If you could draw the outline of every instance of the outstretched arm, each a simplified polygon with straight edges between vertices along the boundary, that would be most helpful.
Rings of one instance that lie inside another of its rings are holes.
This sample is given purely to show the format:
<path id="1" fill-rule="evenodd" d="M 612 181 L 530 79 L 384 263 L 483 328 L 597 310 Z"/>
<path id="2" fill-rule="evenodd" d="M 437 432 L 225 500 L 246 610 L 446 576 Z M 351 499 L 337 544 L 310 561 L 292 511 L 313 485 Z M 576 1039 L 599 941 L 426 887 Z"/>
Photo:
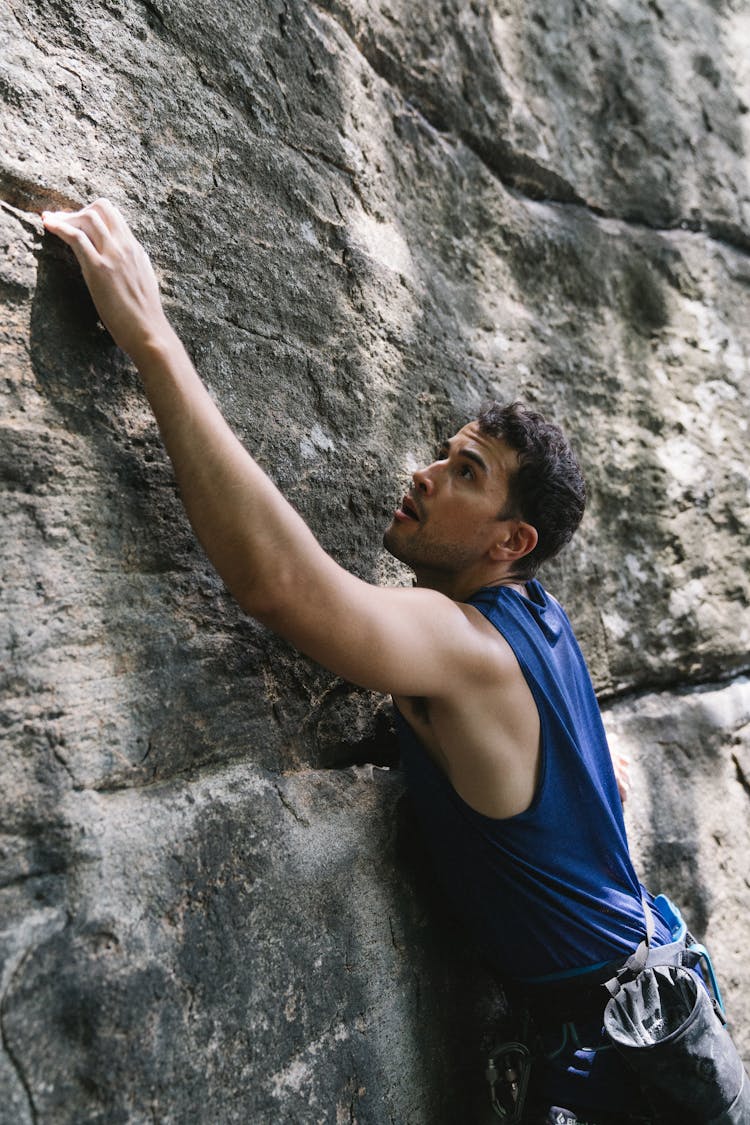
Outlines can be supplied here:
<path id="1" fill-rule="evenodd" d="M 273 605 L 271 574 L 282 572 L 292 544 L 297 565 L 304 565 L 306 552 L 315 553 L 316 544 L 310 532 L 234 435 L 199 378 L 181 342 L 169 324 L 162 307 L 156 278 L 148 257 L 127 226 L 119 211 L 104 199 L 76 213 L 44 213 L 45 227 L 65 240 L 74 250 L 101 318 L 117 344 L 130 354 L 138 369 L 178 480 L 187 513 L 206 551 L 237 600 L 250 613 L 260 617 Z"/>
<path id="2" fill-rule="evenodd" d="M 370 688 L 399 694 L 439 696 L 454 692 L 463 678 L 486 675 L 487 651 L 460 605 L 430 590 L 383 589 L 364 583 L 337 565 L 322 549 L 308 527 L 236 438 L 206 390 L 162 309 L 156 278 L 148 258 L 116 208 L 103 199 L 77 212 L 44 213 L 45 227 L 71 245 L 104 325 L 137 365 L 171 459 L 188 516 L 211 561 L 243 609 L 285 637 L 300 650 L 351 681 Z"/>

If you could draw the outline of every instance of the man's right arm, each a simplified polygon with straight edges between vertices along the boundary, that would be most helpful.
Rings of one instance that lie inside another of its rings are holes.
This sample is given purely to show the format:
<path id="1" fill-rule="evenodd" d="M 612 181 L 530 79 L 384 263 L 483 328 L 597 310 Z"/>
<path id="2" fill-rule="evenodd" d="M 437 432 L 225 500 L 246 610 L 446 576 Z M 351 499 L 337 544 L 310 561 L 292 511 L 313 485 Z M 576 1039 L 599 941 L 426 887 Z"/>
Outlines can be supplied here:
<path id="1" fill-rule="evenodd" d="M 491 650 L 461 606 L 435 591 L 376 587 L 357 579 L 328 556 L 304 522 L 232 432 L 204 386 L 164 314 L 151 264 L 117 210 L 103 200 L 78 213 L 45 215 L 45 226 L 73 247 L 101 318 L 117 343 L 128 352 L 138 368 L 171 459 L 188 516 L 211 561 L 243 609 L 272 628 L 301 651 L 350 681 L 381 692 L 445 698 L 493 674 Z"/>
<path id="2" fill-rule="evenodd" d="M 77 213 L 44 214 L 45 226 L 72 246 L 102 320 L 117 344 L 130 355 L 137 367 L 175 471 L 184 504 L 195 531 L 231 592 L 249 614 L 260 617 L 273 601 L 269 569 L 264 560 L 274 559 L 281 586 L 291 541 L 297 545 L 297 563 L 305 563 L 299 549 L 307 539 L 308 550 L 314 550 L 314 537 L 237 439 L 198 376 L 182 344 L 163 313 L 157 281 L 149 260 L 117 209 L 105 200 L 100 200 Z"/>

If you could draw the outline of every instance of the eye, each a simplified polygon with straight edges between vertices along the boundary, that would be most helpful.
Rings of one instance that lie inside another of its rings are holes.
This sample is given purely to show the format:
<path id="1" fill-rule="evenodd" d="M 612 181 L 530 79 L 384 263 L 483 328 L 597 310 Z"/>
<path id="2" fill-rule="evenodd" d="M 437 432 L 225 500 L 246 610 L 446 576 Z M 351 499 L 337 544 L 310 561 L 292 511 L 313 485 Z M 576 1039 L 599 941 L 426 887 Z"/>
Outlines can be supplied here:
<path id="1" fill-rule="evenodd" d="M 465 479 L 473 480 L 475 476 L 473 468 L 467 463 L 463 463 L 459 469 L 459 475 Z"/>

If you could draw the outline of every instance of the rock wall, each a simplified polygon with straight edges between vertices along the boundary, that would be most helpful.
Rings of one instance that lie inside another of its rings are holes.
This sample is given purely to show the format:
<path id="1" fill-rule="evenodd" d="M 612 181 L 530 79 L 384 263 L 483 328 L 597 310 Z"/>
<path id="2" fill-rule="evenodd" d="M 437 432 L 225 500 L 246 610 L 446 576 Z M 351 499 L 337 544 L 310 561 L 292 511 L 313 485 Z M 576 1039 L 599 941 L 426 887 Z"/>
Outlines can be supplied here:
<path id="1" fill-rule="evenodd" d="M 404 580 L 378 546 L 393 500 L 437 439 L 484 397 L 523 398 L 555 415 L 571 434 L 591 483 L 591 505 L 578 540 L 546 576 L 577 625 L 614 740 L 634 757 L 629 829 L 644 877 L 679 900 L 715 950 L 739 1044 L 750 1055 L 748 808 L 750 793 L 750 499 L 747 448 L 750 251 L 750 17 L 740 0 L 377 1 L 351 0 L 8 0 L 0 12 L 3 102 L 0 184 L 4 646 L 4 783 L 0 800 L 0 1119 L 3 1124 L 346 1122 L 427 1125 L 480 1119 L 484 1046 L 503 1001 L 432 900 L 403 802 L 387 708 L 303 661 L 237 611 L 193 540 L 153 423 L 132 370 L 99 326 L 67 250 L 43 234 L 37 211 L 107 195 L 124 209 L 158 266 L 169 314 L 229 420 L 339 561 L 370 580 Z"/>

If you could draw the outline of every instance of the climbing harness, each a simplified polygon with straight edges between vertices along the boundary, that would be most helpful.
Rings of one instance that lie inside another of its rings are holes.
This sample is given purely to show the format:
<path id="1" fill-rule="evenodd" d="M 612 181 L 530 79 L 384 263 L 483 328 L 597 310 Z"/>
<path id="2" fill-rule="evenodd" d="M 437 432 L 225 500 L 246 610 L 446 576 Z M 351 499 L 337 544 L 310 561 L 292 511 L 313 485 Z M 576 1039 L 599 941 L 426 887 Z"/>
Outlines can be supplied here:
<path id="1" fill-rule="evenodd" d="M 644 1091 L 673 1112 L 679 1112 L 686 1125 L 747 1125 L 750 1120 L 750 1080 L 728 1032 L 722 999 L 708 952 L 688 932 L 677 909 L 662 895 L 654 901 L 661 915 L 667 915 L 674 940 L 669 946 L 650 948 L 654 928 L 650 909 L 644 899 L 647 933 L 643 942 L 618 972 L 604 986 L 611 995 L 604 1011 L 604 1028 L 612 1044 L 640 1080 Z M 702 983 L 704 970 L 712 995 Z"/>
<path id="2" fill-rule="evenodd" d="M 597 1053 L 615 1049 L 639 1079 L 645 1096 L 653 1104 L 657 1120 L 670 1119 L 675 1112 L 686 1125 L 750 1125 L 750 1081 L 727 1030 L 723 1001 L 708 950 L 691 936 L 677 907 L 665 895 L 658 895 L 653 904 L 670 929 L 671 943 L 660 947 L 651 947 L 654 925 L 650 907 L 643 897 L 647 936 L 611 978 L 587 988 L 584 1007 L 588 1016 L 604 1008 L 603 1024 L 608 1041 L 587 1049 Z M 492 1110 L 507 1125 L 522 1123 L 534 1057 L 552 1061 L 570 1047 L 581 1048 L 576 1021 L 560 1020 L 561 1042 L 551 1051 L 540 1048 L 541 1036 L 532 1030 L 532 1018 L 527 1007 L 519 1040 L 502 1043 L 491 1052 L 486 1070 Z"/>

